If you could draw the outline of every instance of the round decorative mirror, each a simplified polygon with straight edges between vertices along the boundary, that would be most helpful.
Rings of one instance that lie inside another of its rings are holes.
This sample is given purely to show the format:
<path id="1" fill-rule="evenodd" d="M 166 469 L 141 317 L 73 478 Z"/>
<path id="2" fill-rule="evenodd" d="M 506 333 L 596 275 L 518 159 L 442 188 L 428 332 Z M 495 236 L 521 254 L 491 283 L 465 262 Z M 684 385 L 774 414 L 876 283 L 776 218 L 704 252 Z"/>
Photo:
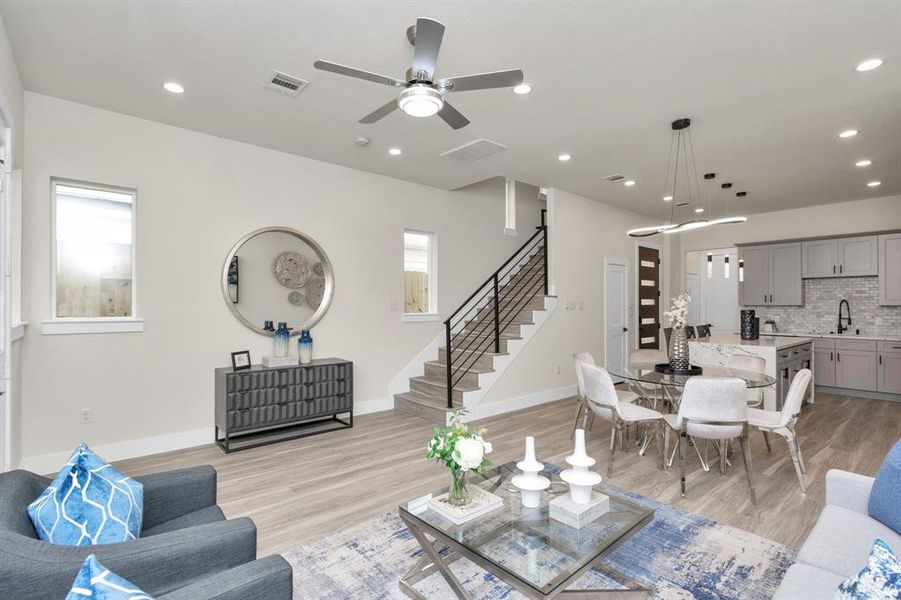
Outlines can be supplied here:
<path id="1" fill-rule="evenodd" d="M 283 227 L 268 227 L 251 232 L 236 243 L 227 256 L 222 273 L 222 288 L 225 301 L 232 313 L 247 327 L 260 334 L 269 336 L 273 333 L 264 329 L 265 321 L 287 322 L 293 335 L 316 324 L 324 315 L 330 304 L 334 289 L 334 277 L 330 261 L 321 247 L 311 238 L 296 230 Z"/>

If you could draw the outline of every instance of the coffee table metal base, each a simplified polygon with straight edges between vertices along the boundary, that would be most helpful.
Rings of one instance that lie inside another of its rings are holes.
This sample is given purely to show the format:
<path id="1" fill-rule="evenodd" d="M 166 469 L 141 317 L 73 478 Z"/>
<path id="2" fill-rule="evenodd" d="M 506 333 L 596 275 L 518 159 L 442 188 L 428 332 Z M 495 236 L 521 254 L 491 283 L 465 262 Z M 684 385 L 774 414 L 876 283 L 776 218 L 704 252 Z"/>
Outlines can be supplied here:
<path id="1" fill-rule="evenodd" d="M 475 555 L 450 540 L 443 544 L 433 532 L 428 532 L 436 541 L 430 541 L 425 531 L 406 518 L 401 513 L 401 517 L 419 543 L 423 551 L 423 555 L 400 579 L 399 586 L 402 592 L 414 600 L 428 600 L 428 598 L 417 591 L 413 586 L 418 582 L 436 573 L 440 573 L 459 600 L 472 600 L 472 596 L 466 592 L 449 567 L 453 562 L 465 557 L 494 575 L 530 599 L 543 600 L 562 596 L 568 600 L 645 600 L 653 596 L 650 589 L 602 564 L 603 555 L 570 578 L 570 582 L 575 581 L 592 567 L 606 576 L 624 585 L 627 589 L 582 589 L 572 590 L 564 589 L 547 595 L 528 587 L 513 579 L 493 570 Z M 450 547 L 450 552 L 443 556 L 439 554 L 444 547 Z"/>

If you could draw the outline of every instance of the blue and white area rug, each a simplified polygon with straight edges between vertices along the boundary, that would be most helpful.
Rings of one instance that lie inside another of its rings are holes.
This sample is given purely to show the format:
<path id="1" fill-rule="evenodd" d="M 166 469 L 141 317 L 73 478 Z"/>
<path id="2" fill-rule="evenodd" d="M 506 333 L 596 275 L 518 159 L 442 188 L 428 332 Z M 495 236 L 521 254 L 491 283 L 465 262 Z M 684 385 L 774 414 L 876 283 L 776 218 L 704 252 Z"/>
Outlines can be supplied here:
<path id="1" fill-rule="evenodd" d="M 606 562 L 613 569 L 654 589 L 656 598 L 669 600 L 698 599 L 750 600 L 771 598 L 796 555 L 792 549 L 758 536 L 611 486 L 601 485 L 600 490 L 655 509 L 654 520 L 610 555 Z M 317 542 L 305 545 L 285 555 L 294 568 L 294 598 L 303 600 L 388 599 L 407 599 L 398 586 L 399 579 L 421 555 L 422 549 L 394 511 L 356 525 Z M 459 559 L 450 567 L 473 598 L 492 600 L 521 600 L 523 596 L 466 559 Z M 416 584 L 417 590 L 429 599 L 450 600 L 456 598 L 439 573 Z M 571 587 L 589 588 L 618 587 L 593 569 Z"/>

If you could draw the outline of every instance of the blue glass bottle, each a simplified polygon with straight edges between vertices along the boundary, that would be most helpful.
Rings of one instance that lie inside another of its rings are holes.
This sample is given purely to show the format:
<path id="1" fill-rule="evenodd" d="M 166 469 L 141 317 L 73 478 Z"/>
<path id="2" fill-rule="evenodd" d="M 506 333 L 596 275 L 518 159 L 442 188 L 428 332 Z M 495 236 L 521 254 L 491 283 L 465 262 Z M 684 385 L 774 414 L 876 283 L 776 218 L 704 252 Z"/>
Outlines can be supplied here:
<path id="1" fill-rule="evenodd" d="M 312 360 L 313 340 L 310 334 L 309 330 L 302 330 L 298 342 L 298 352 L 300 364 L 309 364 Z"/>
<path id="2" fill-rule="evenodd" d="M 288 352 L 289 330 L 286 322 L 279 322 L 278 327 L 274 334 L 274 357 L 286 357 Z"/>

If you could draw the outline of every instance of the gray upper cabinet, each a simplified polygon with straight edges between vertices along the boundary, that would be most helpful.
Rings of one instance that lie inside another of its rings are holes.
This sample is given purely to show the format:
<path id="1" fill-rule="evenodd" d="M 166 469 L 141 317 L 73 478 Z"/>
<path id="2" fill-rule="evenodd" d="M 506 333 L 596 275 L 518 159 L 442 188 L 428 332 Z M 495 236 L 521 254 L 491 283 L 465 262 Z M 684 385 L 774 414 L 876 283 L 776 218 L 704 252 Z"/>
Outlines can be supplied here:
<path id="1" fill-rule="evenodd" d="M 838 239 L 839 271 L 839 276 L 878 276 L 878 236 L 867 236 L 865 237 L 843 238 Z"/>
<path id="2" fill-rule="evenodd" d="M 901 305 L 901 233 L 878 236 L 879 297 L 879 305 Z"/>
<path id="3" fill-rule="evenodd" d="M 838 268 L 838 246 L 835 240 L 817 240 L 813 241 L 802 242 L 802 276 L 806 278 L 826 277 L 830 277 L 837 274 Z"/>
<path id="4" fill-rule="evenodd" d="M 741 303 L 748 306 L 771 305 L 803 305 L 802 262 L 801 242 L 788 243 L 741 247 L 738 258 L 744 261 L 744 280 L 740 284 Z"/>
<path id="5" fill-rule="evenodd" d="M 869 276 L 878 275 L 878 236 L 861 236 L 819 240 L 814 240 L 802 242 L 802 277 L 807 278 Z"/>

